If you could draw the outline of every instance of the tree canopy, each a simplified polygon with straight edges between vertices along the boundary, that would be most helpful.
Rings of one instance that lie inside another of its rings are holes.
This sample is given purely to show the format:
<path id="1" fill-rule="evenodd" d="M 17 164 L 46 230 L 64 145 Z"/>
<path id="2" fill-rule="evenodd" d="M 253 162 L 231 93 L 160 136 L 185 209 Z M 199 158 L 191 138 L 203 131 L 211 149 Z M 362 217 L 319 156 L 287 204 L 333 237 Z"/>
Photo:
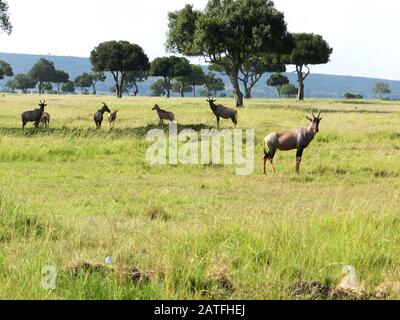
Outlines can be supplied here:
<path id="1" fill-rule="evenodd" d="M 176 83 L 175 81 L 173 88 L 174 93 L 175 92 L 179 92 L 182 98 L 183 96 L 184 98 L 184 93 L 192 92 L 193 91 L 194 92 L 194 96 L 196 96 L 196 91 L 195 87 L 197 86 L 204 85 L 206 76 L 203 70 L 200 66 L 196 65 L 190 65 L 191 69 L 191 71 L 189 75 L 175 78 Z"/>
<path id="2" fill-rule="evenodd" d="M 12 25 L 9 17 L 8 8 L 9 10 L 8 4 L 6 1 L 2 0 L 0 0 L 0 29 L 8 34 L 11 34 L 12 30 Z"/>
<path id="3" fill-rule="evenodd" d="M 168 99 L 170 97 L 170 93 L 172 86 L 172 80 L 178 77 L 190 76 L 192 70 L 189 61 L 185 58 L 178 57 L 174 56 L 167 57 L 163 57 L 157 58 L 151 63 L 150 74 L 156 77 L 163 77 L 165 84 L 166 95 Z"/>
<path id="4" fill-rule="evenodd" d="M 60 85 L 69 81 L 69 74 L 66 72 L 62 70 L 56 70 L 54 75 L 53 82 L 57 84 L 57 90 L 59 94 L 60 92 Z"/>
<path id="5" fill-rule="evenodd" d="M 213 72 L 209 72 L 206 76 L 205 81 L 205 89 L 206 89 L 204 93 L 206 96 L 211 96 L 211 95 L 215 97 L 217 96 L 217 92 L 225 90 L 225 85 L 222 79 L 217 77 L 216 76 Z"/>
<path id="6" fill-rule="evenodd" d="M 152 96 L 163 96 L 166 94 L 166 90 L 165 83 L 164 79 L 160 79 L 152 83 L 151 87 L 150 87 L 152 91 Z"/>
<path id="7" fill-rule="evenodd" d="M 88 73 L 83 73 L 83 74 L 76 77 L 74 81 L 76 87 L 82 88 L 81 89 L 81 93 L 84 93 L 88 91 L 85 89 L 92 87 L 92 78 L 90 74 Z"/>
<path id="8" fill-rule="evenodd" d="M 133 88 L 133 92 L 134 96 L 137 96 L 139 92 L 139 83 L 144 81 L 146 80 L 148 75 L 147 72 L 143 71 L 136 71 L 132 72 L 129 72 L 126 76 L 126 82 L 128 90 Z"/>
<path id="9" fill-rule="evenodd" d="M 304 82 L 310 73 L 309 65 L 315 65 L 328 63 L 333 50 L 323 38 L 322 36 L 310 33 L 296 33 L 291 35 L 294 42 L 294 48 L 289 56 L 288 54 L 285 62 L 288 64 L 295 65 L 298 78 L 299 85 L 298 100 L 304 100 Z M 304 66 L 307 70 L 307 72 L 303 72 Z"/>
<path id="10" fill-rule="evenodd" d="M 45 86 L 49 83 L 54 81 L 55 79 L 56 70 L 54 66 L 54 63 L 46 59 L 42 58 L 35 64 L 29 72 L 29 75 L 31 78 L 39 83 L 39 93 L 43 94 L 45 90 Z"/>
<path id="11" fill-rule="evenodd" d="M 4 79 L 4 77 L 10 77 L 14 76 L 13 70 L 11 66 L 7 63 L 1 60 L 0 61 L 0 80 Z"/>
<path id="12" fill-rule="evenodd" d="M 289 84 L 289 80 L 288 77 L 280 73 L 272 73 L 267 81 L 267 84 L 268 86 L 275 87 L 277 90 L 279 98 L 281 98 L 281 90 L 283 86 Z"/>
<path id="13" fill-rule="evenodd" d="M 61 87 L 62 92 L 67 93 L 74 93 L 75 91 L 75 85 L 73 81 L 68 81 L 64 83 L 63 83 Z"/>
<path id="14" fill-rule="evenodd" d="M 140 46 L 126 41 L 107 41 L 99 44 L 91 53 L 91 62 L 93 66 L 93 70 L 97 72 L 110 72 L 115 80 L 117 95 L 120 99 L 122 97 L 124 84 L 125 84 L 126 76 L 128 72 L 145 71 L 149 69 L 149 59 Z"/>
<path id="15" fill-rule="evenodd" d="M 282 96 L 285 96 L 289 98 L 292 98 L 296 96 L 298 92 L 298 88 L 292 84 L 290 83 L 288 84 L 286 84 L 281 87 L 280 92 Z"/>
<path id="16" fill-rule="evenodd" d="M 378 95 L 379 99 L 383 99 L 385 95 L 390 94 L 391 92 L 389 84 L 383 82 L 379 82 L 374 85 L 373 88 L 374 93 Z"/>
<path id="17" fill-rule="evenodd" d="M 291 46 L 283 13 L 275 9 L 273 1 L 268 0 L 209 0 L 204 11 L 195 10 L 192 5 L 187 5 L 181 10 L 169 13 L 169 29 L 167 43 L 167 49 L 172 52 L 179 53 L 188 56 L 203 56 L 205 61 L 220 66 L 229 77 L 232 84 L 237 107 L 243 105 L 243 95 L 240 88 L 238 75 L 245 62 L 251 57 L 268 53 L 290 52 Z"/>
<path id="18" fill-rule="evenodd" d="M 15 76 L 14 81 L 13 79 L 15 89 L 23 90 L 21 91 L 24 93 L 26 93 L 28 89 L 31 89 L 36 87 L 37 81 L 31 78 L 29 74 L 19 74 Z"/>

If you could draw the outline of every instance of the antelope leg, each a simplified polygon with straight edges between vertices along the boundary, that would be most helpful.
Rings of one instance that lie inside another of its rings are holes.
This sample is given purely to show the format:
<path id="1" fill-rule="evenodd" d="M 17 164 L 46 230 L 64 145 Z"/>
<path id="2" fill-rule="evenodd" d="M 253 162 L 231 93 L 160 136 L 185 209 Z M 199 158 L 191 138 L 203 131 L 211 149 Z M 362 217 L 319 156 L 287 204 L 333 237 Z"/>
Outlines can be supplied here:
<path id="1" fill-rule="evenodd" d="M 269 160 L 273 173 L 276 174 L 276 171 L 273 163 L 273 159 L 269 159 Z"/>
<path id="2" fill-rule="evenodd" d="M 263 174 L 266 175 L 266 164 L 268 159 L 265 157 L 264 156 L 263 165 Z"/>

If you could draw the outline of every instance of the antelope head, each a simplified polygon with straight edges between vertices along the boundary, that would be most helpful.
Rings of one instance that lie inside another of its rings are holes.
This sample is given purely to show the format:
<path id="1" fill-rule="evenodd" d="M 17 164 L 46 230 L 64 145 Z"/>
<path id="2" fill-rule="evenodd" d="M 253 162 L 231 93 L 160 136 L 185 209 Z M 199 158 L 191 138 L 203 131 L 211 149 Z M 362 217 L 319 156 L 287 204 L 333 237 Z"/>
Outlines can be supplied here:
<path id="1" fill-rule="evenodd" d="M 38 104 L 40 108 L 44 111 L 44 109 L 47 105 L 44 99 L 43 101 L 40 100 L 39 104 Z"/>
<path id="2" fill-rule="evenodd" d="M 102 102 L 103 106 L 102 110 L 105 112 L 110 113 L 111 113 L 111 111 L 107 105 L 106 103 Z"/>
<path id="3" fill-rule="evenodd" d="M 310 112 L 311 118 L 309 117 L 305 117 L 311 122 L 311 126 L 312 130 L 314 133 L 315 134 L 319 132 L 319 125 L 321 121 L 324 118 L 321 118 L 321 113 L 320 109 L 318 112 L 318 116 L 315 116 L 314 112 L 311 109 Z"/>
<path id="4" fill-rule="evenodd" d="M 213 98 L 210 98 L 206 100 L 210 105 L 210 106 L 215 105 L 213 104 L 217 101 Z"/>

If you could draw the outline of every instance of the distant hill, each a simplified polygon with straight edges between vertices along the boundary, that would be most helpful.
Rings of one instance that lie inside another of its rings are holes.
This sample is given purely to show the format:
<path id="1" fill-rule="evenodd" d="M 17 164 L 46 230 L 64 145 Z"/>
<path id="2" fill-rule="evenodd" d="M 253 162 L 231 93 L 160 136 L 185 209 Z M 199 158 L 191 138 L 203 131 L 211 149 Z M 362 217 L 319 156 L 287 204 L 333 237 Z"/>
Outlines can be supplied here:
<path id="1" fill-rule="evenodd" d="M 306 97 L 313 98 L 342 98 L 346 92 L 360 94 L 367 98 L 376 98 L 372 91 L 373 84 L 381 80 L 390 84 L 392 94 L 389 96 L 394 99 L 400 99 L 400 81 L 394 81 L 378 79 L 347 76 L 340 76 L 316 74 L 311 74 L 306 81 Z M 53 61 L 56 67 L 69 73 L 72 80 L 77 76 L 83 73 L 91 71 L 91 64 L 89 58 L 83 58 L 67 56 L 38 55 L 20 54 L 0 53 L 0 60 L 4 60 L 12 66 L 15 74 L 28 72 L 31 68 L 40 58 L 44 58 Z M 272 88 L 266 86 L 267 74 L 259 82 L 253 91 L 253 97 L 276 97 L 276 91 Z M 106 82 L 98 84 L 98 92 L 108 94 L 114 83 L 112 77 L 108 76 Z M 151 95 L 150 85 L 156 79 L 150 78 L 140 85 L 140 95 Z M 232 92 L 232 87 L 227 77 L 220 75 L 226 84 L 226 94 L 230 95 Z M 296 85 L 296 75 L 293 73 L 286 73 L 292 83 Z M 0 82 L 0 88 L 4 88 L 4 84 L 9 79 L 5 79 Z M 207 66 L 203 66 L 204 70 L 207 71 Z"/>

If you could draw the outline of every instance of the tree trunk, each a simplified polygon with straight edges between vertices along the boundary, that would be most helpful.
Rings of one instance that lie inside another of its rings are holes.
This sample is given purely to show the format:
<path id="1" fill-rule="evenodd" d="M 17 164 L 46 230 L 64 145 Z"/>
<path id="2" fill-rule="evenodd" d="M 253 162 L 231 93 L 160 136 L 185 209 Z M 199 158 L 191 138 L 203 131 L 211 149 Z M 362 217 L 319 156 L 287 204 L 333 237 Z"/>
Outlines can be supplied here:
<path id="1" fill-rule="evenodd" d="M 243 99 L 243 94 L 241 91 L 239 83 L 239 79 L 238 75 L 239 71 L 238 69 L 236 70 L 226 70 L 226 74 L 229 74 L 229 76 L 231 83 L 233 87 L 233 94 L 235 99 L 236 107 L 242 107 L 244 106 Z"/>
<path id="2" fill-rule="evenodd" d="M 298 99 L 299 101 L 303 101 L 304 99 L 304 79 L 302 75 L 300 75 L 299 78 L 299 82 Z"/>
<path id="3" fill-rule="evenodd" d="M 245 91 L 245 99 L 252 99 L 251 88 L 246 88 Z"/>
<path id="4" fill-rule="evenodd" d="M 93 91 L 93 95 L 96 95 L 97 94 L 95 84 L 92 85 Z"/>
<path id="5" fill-rule="evenodd" d="M 193 97 L 196 97 L 196 87 L 197 86 L 193 85 Z"/>
<path id="6" fill-rule="evenodd" d="M 298 65 L 300 66 L 296 66 L 296 70 L 298 78 L 299 87 L 298 94 L 298 99 L 299 101 L 303 101 L 305 96 L 305 90 L 304 81 L 308 76 L 310 74 L 310 70 L 308 66 L 306 64 L 305 66 L 308 70 L 309 71 L 305 74 L 303 74 L 303 65 Z"/>
<path id="7" fill-rule="evenodd" d="M 135 89 L 133 93 L 135 97 L 136 97 L 139 92 L 139 91 L 137 83 L 133 83 L 133 85 Z"/>
<path id="8" fill-rule="evenodd" d="M 164 77 L 166 89 L 166 97 L 169 98 L 170 98 L 170 82 L 168 78 L 166 77 Z"/>

